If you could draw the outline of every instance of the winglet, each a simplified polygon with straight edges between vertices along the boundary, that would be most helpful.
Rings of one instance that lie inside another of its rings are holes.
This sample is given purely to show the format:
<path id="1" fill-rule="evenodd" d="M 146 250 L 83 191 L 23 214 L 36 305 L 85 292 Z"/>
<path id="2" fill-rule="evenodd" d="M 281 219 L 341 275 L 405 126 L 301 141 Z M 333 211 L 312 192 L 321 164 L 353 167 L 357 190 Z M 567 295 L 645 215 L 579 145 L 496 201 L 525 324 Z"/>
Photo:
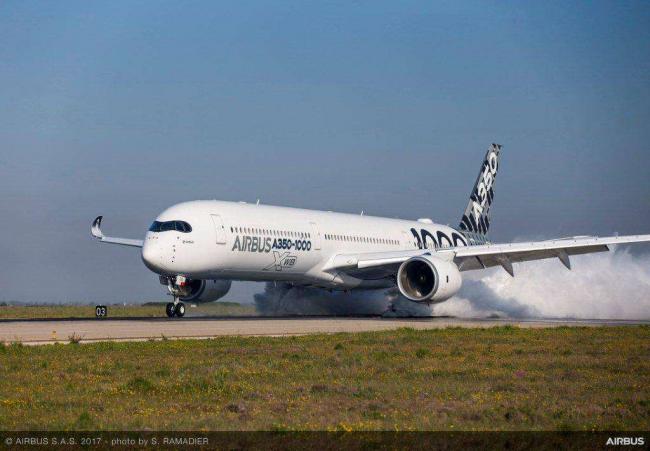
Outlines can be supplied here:
<path id="1" fill-rule="evenodd" d="M 104 216 L 98 216 L 93 222 L 93 223 L 91 227 L 91 232 L 92 236 L 101 240 L 104 236 L 101 230 L 101 224 L 103 217 Z"/>
<path id="2" fill-rule="evenodd" d="M 92 236 L 98 239 L 102 243 L 115 244 L 127 246 L 138 247 L 143 248 L 143 241 L 130 239 L 109 237 L 104 235 L 101 229 L 101 225 L 103 216 L 98 216 L 93 222 L 91 228 L 91 232 Z"/>

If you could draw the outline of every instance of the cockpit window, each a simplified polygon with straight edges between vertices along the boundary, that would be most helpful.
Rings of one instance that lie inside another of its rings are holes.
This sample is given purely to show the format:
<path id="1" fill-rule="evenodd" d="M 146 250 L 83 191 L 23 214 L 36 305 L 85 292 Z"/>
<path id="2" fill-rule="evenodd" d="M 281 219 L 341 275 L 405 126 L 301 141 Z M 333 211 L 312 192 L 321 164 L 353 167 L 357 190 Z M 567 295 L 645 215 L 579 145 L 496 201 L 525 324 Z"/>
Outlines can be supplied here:
<path id="1" fill-rule="evenodd" d="M 155 232 L 176 231 L 184 233 L 189 233 L 193 230 L 189 223 L 182 221 L 167 221 L 163 222 L 155 221 L 148 230 L 151 232 Z"/>
<path id="2" fill-rule="evenodd" d="M 179 232 L 186 233 L 188 233 L 192 231 L 191 227 L 188 223 L 181 221 L 175 221 L 175 230 Z"/>
<path id="3" fill-rule="evenodd" d="M 160 231 L 163 232 L 167 231 L 171 231 L 175 230 L 175 221 L 167 221 L 169 222 L 165 222 L 161 223 L 160 227 Z"/>

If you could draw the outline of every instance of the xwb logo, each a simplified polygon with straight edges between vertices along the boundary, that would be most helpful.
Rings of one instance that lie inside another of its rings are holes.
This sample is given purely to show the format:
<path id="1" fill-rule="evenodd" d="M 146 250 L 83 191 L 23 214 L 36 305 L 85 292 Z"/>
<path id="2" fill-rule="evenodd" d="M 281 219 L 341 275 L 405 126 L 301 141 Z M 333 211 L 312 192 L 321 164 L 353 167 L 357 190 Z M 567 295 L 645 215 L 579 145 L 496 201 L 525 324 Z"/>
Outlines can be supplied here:
<path id="1" fill-rule="evenodd" d="M 297 260 L 297 256 L 292 255 L 288 252 L 281 253 L 277 251 L 273 251 L 274 263 L 264 268 L 264 270 L 270 270 L 275 269 L 275 271 L 281 271 L 286 268 L 289 268 L 294 266 Z"/>

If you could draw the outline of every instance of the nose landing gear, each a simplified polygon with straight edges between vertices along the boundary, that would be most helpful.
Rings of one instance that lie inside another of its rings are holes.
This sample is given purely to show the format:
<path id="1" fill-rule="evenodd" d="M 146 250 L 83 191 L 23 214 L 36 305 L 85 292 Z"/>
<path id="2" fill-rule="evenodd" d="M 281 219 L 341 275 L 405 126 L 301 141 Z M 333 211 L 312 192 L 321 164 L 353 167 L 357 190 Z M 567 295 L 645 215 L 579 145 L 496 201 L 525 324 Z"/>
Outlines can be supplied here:
<path id="1" fill-rule="evenodd" d="M 178 317 L 183 317 L 185 313 L 185 307 L 184 303 L 180 301 L 176 298 L 173 302 L 168 303 L 166 307 L 166 312 L 167 316 L 171 318 L 175 316 Z"/>
<path id="2" fill-rule="evenodd" d="M 190 289 L 187 280 L 184 276 L 169 277 L 165 276 L 161 276 L 160 279 L 161 284 L 167 285 L 170 295 L 174 296 L 174 301 L 167 304 L 166 307 L 166 315 L 171 318 L 175 316 L 179 318 L 185 316 L 185 307 L 184 303 L 180 301 L 180 297 L 186 296 L 190 293 Z"/>

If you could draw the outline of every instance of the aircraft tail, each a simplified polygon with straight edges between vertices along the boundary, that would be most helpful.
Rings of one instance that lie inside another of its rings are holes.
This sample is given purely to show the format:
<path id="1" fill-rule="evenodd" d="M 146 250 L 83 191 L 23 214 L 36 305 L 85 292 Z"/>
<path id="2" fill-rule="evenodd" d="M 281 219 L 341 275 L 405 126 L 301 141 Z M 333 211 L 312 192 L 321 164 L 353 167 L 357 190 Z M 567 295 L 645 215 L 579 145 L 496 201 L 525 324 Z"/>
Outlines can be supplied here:
<path id="1" fill-rule="evenodd" d="M 460 224 L 459 229 L 468 240 L 470 244 L 482 244 L 487 242 L 487 236 L 490 226 L 489 211 L 494 198 L 494 186 L 498 170 L 501 146 L 497 144 L 492 144 L 488 150 L 481 167 L 477 180 L 470 196 L 470 199 Z"/>

